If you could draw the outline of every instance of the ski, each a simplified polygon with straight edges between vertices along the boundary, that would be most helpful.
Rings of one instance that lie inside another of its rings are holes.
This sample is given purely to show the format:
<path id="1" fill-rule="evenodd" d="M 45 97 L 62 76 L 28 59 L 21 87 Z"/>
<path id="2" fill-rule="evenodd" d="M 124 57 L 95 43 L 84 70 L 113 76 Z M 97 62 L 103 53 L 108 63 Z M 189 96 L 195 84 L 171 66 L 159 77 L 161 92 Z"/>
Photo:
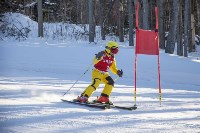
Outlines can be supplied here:
<path id="1" fill-rule="evenodd" d="M 137 109 L 137 106 L 130 107 L 120 106 L 114 105 L 110 105 L 111 108 L 117 108 L 127 110 L 132 110 L 130 111 L 135 110 Z"/>
<path id="2" fill-rule="evenodd" d="M 77 99 L 72 100 L 74 101 L 70 100 L 60 99 L 64 102 L 66 102 L 79 105 L 90 107 L 102 109 L 106 109 L 115 108 L 126 110 L 130 110 L 130 111 L 138 109 L 136 108 L 138 107 L 134 105 L 133 107 L 120 106 L 116 105 L 112 105 L 103 103 L 94 102 L 82 103 L 75 100 Z"/>
<path id="3" fill-rule="evenodd" d="M 94 100 L 92 103 L 94 103 L 98 104 L 96 103 L 104 105 L 109 105 L 111 109 L 112 108 L 116 108 L 126 110 L 132 110 L 130 111 L 135 110 L 137 109 L 137 106 L 135 105 L 131 107 L 121 106 L 116 105 L 112 104 L 99 103 Z"/>
<path id="4" fill-rule="evenodd" d="M 82 103 L 74 100 L 72 101 L 70 100 L 60 99 L 64 102 L 66 102 L 79 105 L 90 107 L 102 109 L 110 109 L 110 105 L 106 104 L 94 103 L 89 103 L 91 102 L 86 103 Z"/>

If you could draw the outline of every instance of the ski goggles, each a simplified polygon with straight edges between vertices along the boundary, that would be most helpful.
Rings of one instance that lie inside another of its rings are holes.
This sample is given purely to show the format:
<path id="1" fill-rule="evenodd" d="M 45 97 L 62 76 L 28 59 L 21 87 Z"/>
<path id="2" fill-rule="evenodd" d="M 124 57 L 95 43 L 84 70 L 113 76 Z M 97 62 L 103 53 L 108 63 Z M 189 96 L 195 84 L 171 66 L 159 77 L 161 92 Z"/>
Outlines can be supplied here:
<path id="1" fill-rule="evenodd" d="M 118 52 L 118 47 L 111 47 L 110 51 L 112 52 L 110 53 L 117 54 Z"/>

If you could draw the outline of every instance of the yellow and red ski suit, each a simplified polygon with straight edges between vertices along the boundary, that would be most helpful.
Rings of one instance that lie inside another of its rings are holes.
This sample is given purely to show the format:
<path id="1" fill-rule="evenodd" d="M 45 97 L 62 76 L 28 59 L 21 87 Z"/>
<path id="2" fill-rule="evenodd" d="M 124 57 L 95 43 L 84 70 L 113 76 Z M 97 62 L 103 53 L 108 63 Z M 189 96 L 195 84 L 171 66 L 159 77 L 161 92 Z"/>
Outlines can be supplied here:
<path id="1" fill-rule="evenodd" d="M 93 61 L 94 65 L 94 69 L 92 71 L 92 84 L 89 85 L 81 95 L 86 97 L 90 97 L 96 89 L 97 89 L 101 82 L 102 82 L 106 85 L 105 86 L 101 94 L 101 96 L 104 96 L 109 97 L 111 93 L 114 86 L 114 81 L 111 77 L 108 72 L 108 69 L 110 69 L 112 73 L 117 74 L 118 69 L 117 69 L 116 65 L 116 61 L 113 55 L 109 54 L 106 49 L 103 55 L 100 60 L 96 59 L 96 57 L 95 56 Z"/>

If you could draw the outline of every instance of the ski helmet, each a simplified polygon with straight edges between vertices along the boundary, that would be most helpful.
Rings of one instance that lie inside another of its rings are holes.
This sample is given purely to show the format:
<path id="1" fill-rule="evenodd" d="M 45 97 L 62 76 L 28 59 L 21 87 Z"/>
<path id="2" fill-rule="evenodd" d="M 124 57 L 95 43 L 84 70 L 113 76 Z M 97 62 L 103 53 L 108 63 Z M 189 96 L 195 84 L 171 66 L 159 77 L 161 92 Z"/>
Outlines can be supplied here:
<path id="1" fill-rule="evenodd" d="M 118 43 L 117 43 L 113 41 L 109 41 L 106 45 L 107 52 L 108 51 L 110 52 L 108 53 L 117 54 L 118 52 Z"/>

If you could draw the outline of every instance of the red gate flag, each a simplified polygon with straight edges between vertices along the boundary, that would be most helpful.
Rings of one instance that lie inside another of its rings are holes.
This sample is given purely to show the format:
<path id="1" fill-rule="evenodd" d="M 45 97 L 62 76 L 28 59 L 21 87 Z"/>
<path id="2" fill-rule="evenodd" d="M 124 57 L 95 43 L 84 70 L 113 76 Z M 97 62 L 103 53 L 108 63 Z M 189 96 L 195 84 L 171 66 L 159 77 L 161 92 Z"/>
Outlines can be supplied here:
<path id="1" fill-rule="evenodd" d="M 137 58 L 137 54 L 157 55 L 158 55 L 158 83 L 159 93 L 160 105 L 161 103 L 161 93 L 160 76 L 160 66 L 159 49 L 159 44 L 158 27 L 158 10 L 157 6 L 155 9 L 156 23 L 156 29 L 154 30 L 148 30 L 140 29 L 138 25 L 138 16 L 139 6 L 139 2 L 137 2 L 136 7 L 136 40 L 135 57 L 135 66 L 134 64 L 135 70 L 135 82 L 134 80 L 135 88 L 134 95 L 135 103 L 136 105 L 136 79 L 137 73 L 136 75 Z"/>
<path id="2" fill-rule="evenodd" d="M 138 25 L 138 18 L 139 6 L 139 2 L 137 2 L 136 7 L 136 50 L 136 54 L 144 54 L 155 55 L 159 55 L 159 45 L 158 40 L 159 42 L 158 37 L 158 11 L 157 7 L 155 8 L 156 24 L 156 29 L 155 31 L 149 30 L 140 29 Z"/>
<path id="3" fill-rule="evenodd" d="M 158 55 L 159 53 L 158 38 L 158 36 L 156 32 L 154 31 L 149 30 L 137 29 L 136 34 L 136 54 L 143 54 L 154 55 Z"/>

